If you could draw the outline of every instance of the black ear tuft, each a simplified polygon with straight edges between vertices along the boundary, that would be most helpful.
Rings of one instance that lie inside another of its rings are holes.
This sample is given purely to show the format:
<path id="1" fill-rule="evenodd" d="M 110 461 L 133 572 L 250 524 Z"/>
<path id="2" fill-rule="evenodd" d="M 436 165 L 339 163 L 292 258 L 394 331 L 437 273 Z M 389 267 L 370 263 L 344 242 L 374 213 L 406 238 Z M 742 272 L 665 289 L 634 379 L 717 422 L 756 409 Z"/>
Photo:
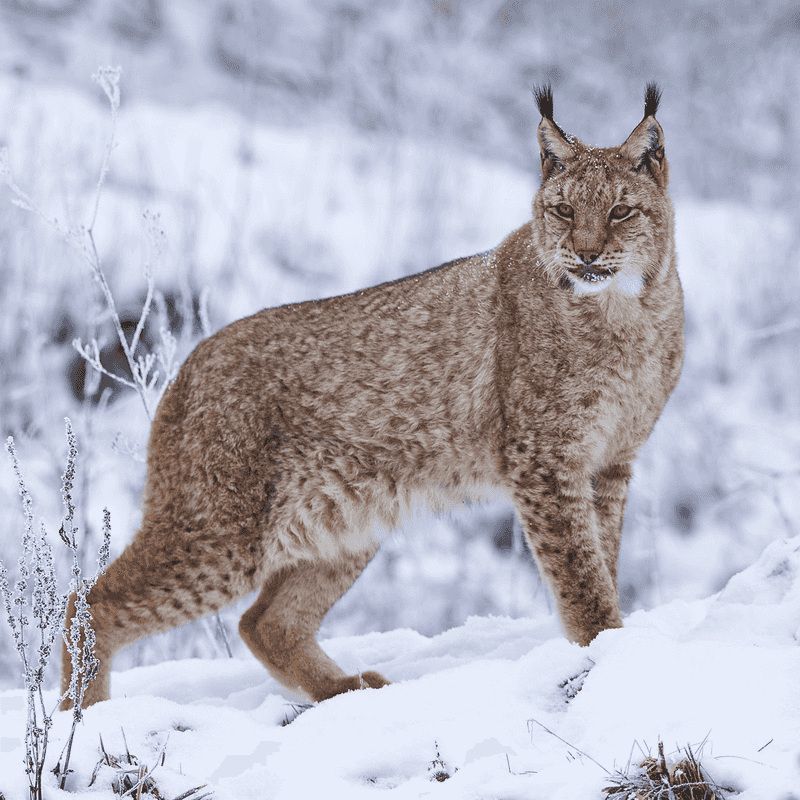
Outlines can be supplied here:
<path id="1" fill-rule="evenodd" d="M 653 116 L 656 114 L 661 98 L 661 91 L 655 82 L 649 82 L 646 88 L 644 117 Z"/>
<path id="2" fill-rule="evenodd" d="M 553 98 L 551 84 L 546 84 L 542 86 L 533 86 L 533 93 L 539 110 L 543 118 L 553 121 Z"/>

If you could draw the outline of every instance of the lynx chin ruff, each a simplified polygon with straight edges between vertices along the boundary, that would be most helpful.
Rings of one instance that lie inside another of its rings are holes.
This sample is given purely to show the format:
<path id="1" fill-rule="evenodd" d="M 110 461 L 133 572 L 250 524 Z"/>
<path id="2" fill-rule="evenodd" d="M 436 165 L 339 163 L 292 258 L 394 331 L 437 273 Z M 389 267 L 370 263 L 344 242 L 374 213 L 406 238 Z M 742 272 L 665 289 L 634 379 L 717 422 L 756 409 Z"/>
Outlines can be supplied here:
<path id="1" fill-rule="evenodd" d="M 661 94 L 653 83 L 646 90 L 644 118 L 620 147 L 590 148 L 555 124 L 550 86 L 535 91 L 542 118 L 538 131 L 543 181 L 533 200 L 533 218 L 491 251 L 348 295 L 272 308 L 235 322 L 199 344 L 163 396 L 150 435 L 141 529 L 89 593 L 100 669 L 87 691 L 85 705 L 109 698 L 111 660 L 120 649 L 143 637 L 209 614 L 259 588 L 258 598 L 240 619 L 240 635 L 277 682 L 318 701 L 346 691 L 389 683 L 374 670 L 348 676 L 320 649 L 315 637 L 321 619 L 365 567 L 388 532 L 421 505 L 433 510 L 494 488 L 511 498 L 542 574 L 553 590 L 563 630 L 571 640 L 585 646 L 602 630 L 621 626 L 616 575 L 621 526 L 632 464 L 678 380 L 684 350 L 682 294 L 677 271 L 663 134 L 655 115 Z M 62 687 L 69 683 L 71 664 L 63 658 Z"/>

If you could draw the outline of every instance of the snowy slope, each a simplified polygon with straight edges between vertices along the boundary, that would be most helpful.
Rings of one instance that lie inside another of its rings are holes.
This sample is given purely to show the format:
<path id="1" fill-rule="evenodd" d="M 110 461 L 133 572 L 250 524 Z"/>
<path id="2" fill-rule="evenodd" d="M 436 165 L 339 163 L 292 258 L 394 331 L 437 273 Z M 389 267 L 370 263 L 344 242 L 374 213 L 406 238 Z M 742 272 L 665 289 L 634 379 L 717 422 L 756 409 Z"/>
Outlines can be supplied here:
<path id="1" fill-rule="evenodd" d="M 124 753 L 121 725 L 131 752 L 151 766 L 167 739 L 166 763 L 155 771 L 166 797 L 206 782 L 218 798 L 415 798 L 433 794 L 443 797 L 578 800 L 600 797 L 608 773 L 640 760 L 662 740 L 668 753 L 690 744 L 715 783 L 737 790 L 740 800 L 787 800 L 800 782 L 800 537 L 773 543 L 754 566 L 733 577 L 722 592 L 706 600 L 668 605 L 630 615 L 623 629 L 602 633 L 587 649 L 565 642 L 554 619 L 471 618 L 462 626 L 429 639 L 409 630 L 327 640 L 323 646 L 348 669 L 377 667 L 395 682 L 388 688 L 349 693 L 318 704 L 283 726 L 283 719 L 295 716 L 289 699 L 254 660 L 172 662 L 113 674 L 112 700 L 89 709 L 77 736 L 70 796 L 110 797 L 111 770 L 104 769 L 90 791 L 85 789 L 98 756 L 99 733 L 109 753 Z M 23 730 L 20 691 L 0 694 L 2 741 L 0 789 L 8 800 L 23 800 L 27 792 L 21 772 L 22 748 L 12 737 Z M 67 714 L 58 714 L 53 731 L 52 752 L 59 752 L 70 722 Z M 443 768 L 451 778 L 434 782 L 434 772 Z M 46 797 L 62 796 L 51 788 Z"/>

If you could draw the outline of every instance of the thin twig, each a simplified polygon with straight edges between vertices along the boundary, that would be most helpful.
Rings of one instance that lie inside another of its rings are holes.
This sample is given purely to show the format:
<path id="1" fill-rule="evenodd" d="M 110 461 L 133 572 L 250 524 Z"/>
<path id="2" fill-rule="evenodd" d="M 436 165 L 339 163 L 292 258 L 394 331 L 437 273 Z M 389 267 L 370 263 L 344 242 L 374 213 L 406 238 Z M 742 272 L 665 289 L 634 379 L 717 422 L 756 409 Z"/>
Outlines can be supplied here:
<path id="1" fill-rule="evenodd" d="M 532 718 L 527 720 L 529 732 L 531 730 L 530 723 L 535 723 L 538 725 L 548 733 L 561 741 L 569 747 L 589 759 L 596 764 L 608 774 L 611 775 L 610 771 L 588 754 L 576 747 L 559 736 L 537 720 Z"/>

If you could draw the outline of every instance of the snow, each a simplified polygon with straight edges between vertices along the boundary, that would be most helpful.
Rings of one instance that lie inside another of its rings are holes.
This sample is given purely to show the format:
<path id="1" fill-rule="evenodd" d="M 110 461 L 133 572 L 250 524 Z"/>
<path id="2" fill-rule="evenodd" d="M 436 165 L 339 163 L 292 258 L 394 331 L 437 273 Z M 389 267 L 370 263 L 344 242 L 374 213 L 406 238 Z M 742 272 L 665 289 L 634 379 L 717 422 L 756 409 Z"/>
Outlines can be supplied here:
<path id="1" fill-rule="evenodd" d="M 600 797 L 609 773 L 654 752 L 660 739 L 669 753 L 690 744 L 710 778 L 743 800 L 787 800 L 800 781 L 800 537 L 773 542 L 755 564 L 732 578 L 722 592 L 703 600 L 672 603 L 628 616 L 624 629 L 605 631 L 586 649 L 565 641 L 553 616 L 513 620 L 501 617 L 470 617 L 465 624 L 430 638 L 409 630 L 328 639 L 322 646 L 347 669 L 377 668 L 394 682 L 391 686 L 348 693 L 312 706 L 295 718 L 294 702 L 254 659 L 182 660 L 112 674 L 112 699 L 87 710 L 73 752 L 70 797 L 110 797 L 111 770 L 104 767 L 92 789 L 86 788 L 98 757 L 99 734 L 110 754 L 124 753 L 123 728 L 129 750 L 142 762 L 153 765 L 166 742 L 166 759 L 153 774 L 166 797 L 206 783 L 217 798 L 363 798 L 379 796 L 576 800 Z M 27 792 L 21 767 L 24 748 L 14 735 L 24 729 L 21 691 L 0 693 L 0 773 L 5 800 L 22 800 Z M 70 724 L 70 714 L 58 713 L 51 734 L 51 752 L 59 752 Z M 441 782 L 433 780 L 439 758 L 451 777 Z M 48 773 L 45 797 L 62 796 Z"/>

